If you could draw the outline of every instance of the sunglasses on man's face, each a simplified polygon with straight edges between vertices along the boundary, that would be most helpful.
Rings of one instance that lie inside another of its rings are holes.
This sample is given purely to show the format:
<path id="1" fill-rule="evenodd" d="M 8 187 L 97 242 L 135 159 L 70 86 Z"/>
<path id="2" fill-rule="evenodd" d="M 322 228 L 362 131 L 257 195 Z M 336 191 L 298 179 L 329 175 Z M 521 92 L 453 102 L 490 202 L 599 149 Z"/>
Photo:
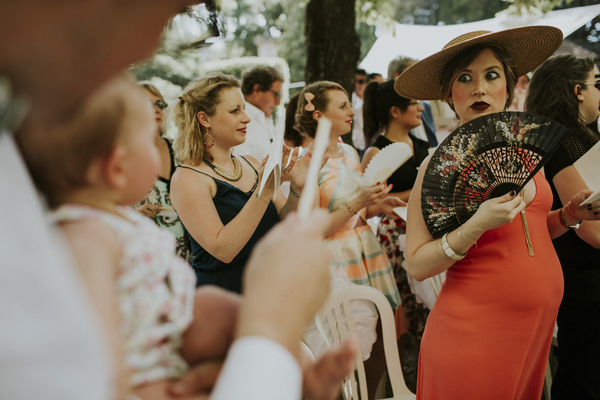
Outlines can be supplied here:
<path id="1" fill-rule="evenodd" d="M 158 100 L 155 102 L 150 101 L 153 106 L 156 106 L 162 110 L 168 107 L 168 104 L 162 100 Z"/>
<path id="2" fill-rule="evenodd" d="M 365 79 L 358 79 L 357 78 L 356 83 L 360 84 L 364 84 L 365 83 Z"/>
<path id="3" fill-rule="evenodd" d="M 276 91 L 271 89 L 268 90 L 271 91 L 273 93 L 275 100 L 280 100 L 282 97 L 282 93 Z"/>

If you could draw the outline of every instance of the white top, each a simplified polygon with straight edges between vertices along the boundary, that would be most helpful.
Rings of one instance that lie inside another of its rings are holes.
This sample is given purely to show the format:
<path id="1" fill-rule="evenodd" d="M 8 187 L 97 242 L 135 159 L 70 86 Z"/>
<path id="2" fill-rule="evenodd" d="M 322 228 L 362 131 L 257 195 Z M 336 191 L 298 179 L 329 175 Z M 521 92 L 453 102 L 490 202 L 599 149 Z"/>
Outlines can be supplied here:
<path id="1" fill-rule="evenodd" d="M 282 346 L 276 342 L 262 337 L 256 336 L 252 337 L 243 337 L 235 341 L 230 350 L 210 400 L 264 400 L 268 399 L 287 400 L 297 400 L 301 398 L 302 375 L 300 367 L 295 358 Z"/>
<path id="2" fill-rule="evenodd" d="M 276 135 L 276 131 L 272 117 L 266 117 L 263 111 L 246 101 L 245 111 L 252 121 L 247 126 L 246 141 L 234 148 L 234 154 L 239 155 L 250 155 L 256 158 L 260 161 L 268 154 L 272 142 Z"/>
<path id="3" fill-rule="evenodd" d="M 43 399 L 48 400 L 106 400 L 114 397 L 110 379 L 108 348 L 100 336 L 102 331 L 77 270 L 65 249 L 60 233 L 45 220 L 44 209 L 11 135 L 0 131 L 0 186 L 3 192 L 0 222 L 0 398 L 15 400 Z"/>
<path id="4" fill-rule="evenodd" d="M 366 147 L 364 132 L 363 115 L 363 100 L 354 93 L 352 95 L 352 106 L 356 116 L 353 117 L 352 130 L 352 142 L 354 147 L 359 150 L 364 150 Z"/>
<path id="5" fill-rule="evenodd" d="M 120 319 L 120 326 L 125 342 L 124 350 L 130 385 L 137 386 L 167 378 L 180 377 L 188 370 L 188 365 L 181 356 L 180 351 L 183 335 L 193 319 L 193 313 L 196 277 L 189 265 L 175 253 L 176 240 L 171 232 L 156 225 L 153 221 L 130 207 L 122 206 L 117 207 L 118 215 L 99 209 L 80 204 L 63 204 L 50 215 L 55 222 L 95 220 L 106 225 L 113 230 L 120 245 L 121 255 L 115 274 L 115 285 L 119 303 Z"/>

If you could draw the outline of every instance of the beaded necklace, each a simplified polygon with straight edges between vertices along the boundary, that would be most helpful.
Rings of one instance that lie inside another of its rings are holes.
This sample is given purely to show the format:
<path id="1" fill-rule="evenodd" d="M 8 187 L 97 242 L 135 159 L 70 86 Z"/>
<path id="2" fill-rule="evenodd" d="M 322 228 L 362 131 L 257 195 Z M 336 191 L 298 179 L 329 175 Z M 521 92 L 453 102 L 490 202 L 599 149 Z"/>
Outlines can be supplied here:
<path id="1" fill-rule="evenodd" d="M 232 153 L 231 158 L 234 164 L 234 172 L 230 173 L 214 165 L 207 160 L 203 159 L 211 168 L 215 173 L 228 180 L 233 181 L 238 181 L 242 176 L 243 169 L 241 163 Z"/>

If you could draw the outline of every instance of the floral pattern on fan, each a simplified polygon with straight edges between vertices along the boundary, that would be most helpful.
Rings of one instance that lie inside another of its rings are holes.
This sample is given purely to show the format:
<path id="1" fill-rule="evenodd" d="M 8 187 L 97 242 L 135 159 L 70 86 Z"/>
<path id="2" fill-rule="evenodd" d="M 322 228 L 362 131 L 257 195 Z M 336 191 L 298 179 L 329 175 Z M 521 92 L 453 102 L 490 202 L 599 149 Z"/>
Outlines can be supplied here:
<path id="1" fill-rule="evenodd" d="M 552 152 L 558 147 L 567 131 L 562 125 L 541 116 L 519 112 L 503 112 L 483 116 L 463 125 L 449 135 L 433 154 L 424 176 L 421 201 L 423 214 L 427 227 L 435 239 L 463 224 L 476 212 L 480 204 L 491 198 L 502 196 L 512 190 L 520 191 L 542 166 Z"/>

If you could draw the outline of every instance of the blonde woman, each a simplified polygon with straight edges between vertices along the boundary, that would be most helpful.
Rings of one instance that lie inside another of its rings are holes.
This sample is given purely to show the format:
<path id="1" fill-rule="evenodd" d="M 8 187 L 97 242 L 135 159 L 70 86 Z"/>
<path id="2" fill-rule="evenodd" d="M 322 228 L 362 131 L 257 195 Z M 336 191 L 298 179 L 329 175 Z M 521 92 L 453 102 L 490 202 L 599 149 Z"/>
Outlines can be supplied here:
<path id="1" fill-rule="evenodd" d="M 173 117 L 180 131 L 173 147 L 181 164 L 173 176 L 171 186 L 171 200 L 191 240 L 193 257 L 192 263 L 197 279 L 197 285 L 213 284 L 235 292 L 241 293 L 241 280 L 246 262 L 255 243 L 284 216 L 290 211 L 295 209 L 304 183 L 302 174 L 292 171 L 295 161 L 295 155 L 282 176 L 282 180 L 286 180 L 292 170 L 290 195 L 287 200 L 280 192 L 273 201 L 276 190 L 271 177 L 259 195 L 259 188 L 262 175 L 261 162 L 250 156 L 234 157 L 232 149 L 245 141 L 247 124 L 251 121 L 244 109 L 245 104 L 239 83 L 235 78 L 221 74 L 215 74 L 191 82 L 184 90 L 173 110 Z M 285 160 L 291 156 L 291 150 L 286 147 L 284 153 Z"/>

